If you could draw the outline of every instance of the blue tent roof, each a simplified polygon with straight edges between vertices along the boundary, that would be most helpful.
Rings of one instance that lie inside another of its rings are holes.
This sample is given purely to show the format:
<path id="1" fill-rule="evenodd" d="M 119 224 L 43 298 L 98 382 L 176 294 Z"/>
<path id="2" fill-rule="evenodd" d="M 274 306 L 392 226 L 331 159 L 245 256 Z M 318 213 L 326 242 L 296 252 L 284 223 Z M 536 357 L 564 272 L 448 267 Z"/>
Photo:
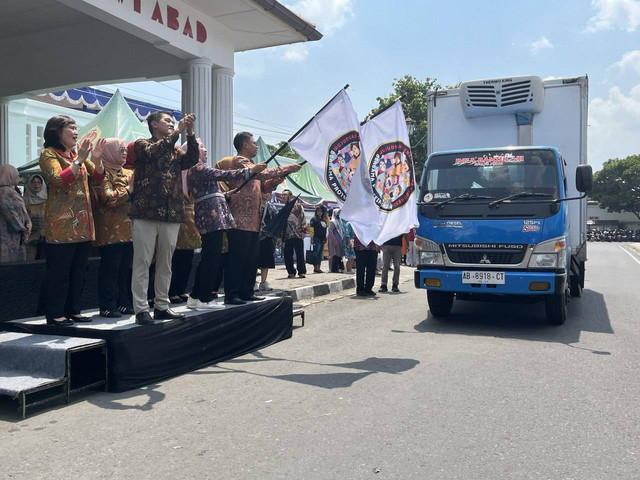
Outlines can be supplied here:
<path id="1" fill-rule="evenodd" d="M 60 102 L 67 101 L 73 105 L 77 105 L 76 108 L 93 113 L 98 113 L 109 101 L 114 94 L 90 87 L 80 87 L 71 89 L 44 94 L 41 96 L 48 96 L 53 99 Z M 168 109 L 165 107 L 125 97 L 125 100 L 137 117 L 142 121 L 151 113 L 158 110 L 169 110 L 177 121 L 181 118 L 181 110 Z"/>

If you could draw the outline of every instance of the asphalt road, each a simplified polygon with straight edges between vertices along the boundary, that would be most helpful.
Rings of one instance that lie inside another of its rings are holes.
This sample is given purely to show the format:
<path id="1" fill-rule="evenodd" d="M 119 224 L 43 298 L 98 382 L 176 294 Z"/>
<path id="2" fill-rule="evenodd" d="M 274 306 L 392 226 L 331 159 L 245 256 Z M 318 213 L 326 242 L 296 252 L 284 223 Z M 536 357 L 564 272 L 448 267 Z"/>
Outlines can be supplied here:
<path id="1" fill-rule="evenodd" d="M 256 353 L 155 385 L 121 394 L 96 393 L 82 397 L 70 406 L 44 410 L 18 423 L 6 403 L 0 403 L 0 478 L 105 478 L 328 479 L 640 479 L 640 328 L 640 255 L 619 244 L 590 244 L 585 296 L 570 303 L 568 323 L 560 327 L 545 324 L 543 304 L 525 305 L 456 302 L 450 319 L 440 322 L 427 315 L 425 291 L 417 291 L 409 281 L 401 284 L 402 294 L 384 294 L 375 299 L 340 298 L 307 307 L 307 327 L 295 330 L 293 338 Z"/>

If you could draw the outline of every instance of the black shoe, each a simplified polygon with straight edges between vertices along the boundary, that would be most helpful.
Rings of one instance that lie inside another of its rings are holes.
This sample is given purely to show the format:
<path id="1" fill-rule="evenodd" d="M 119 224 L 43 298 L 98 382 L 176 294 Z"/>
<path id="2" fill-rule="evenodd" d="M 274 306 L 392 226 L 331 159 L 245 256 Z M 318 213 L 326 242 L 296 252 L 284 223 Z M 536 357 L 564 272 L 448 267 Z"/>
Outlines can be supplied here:
<path id="1" fill-rule="evenodd" d="M 400 291 L 397 285 L 393 285 L 392 290 L 392 292 L 399 293 L 397 292 L 401 292 Z"/>
<path id="2" fill-rule="evenodd" d="M 154 309 L 154 320 L 182 320 L 186 319 L 186 315 L 181 313 L 175 313 L 169 309 L 163 310 Z"/>
<path id="3" fill-rule="evenodd" d="M 388 291 L 387 285 L 383 285 L 385 284 L 381 285 L 379 289 L 379 293 L 389 292 Z"/>
<path id="4" fill-rule="evenodd" d="M 361 297 L 366 297 L 369 296 L 365 293 L 367 292 L 362 291 L 358 291 L 356 294 L 356 296 Z"/>
<path id="5" fill-rule="evenodd" d="M 106 310 L 100 310 L 100 315 L 101 317 L 110 318 L 119 318 L 123 315 L 117 310 L 110 310 L 104 309 Z"/>
<path id="6" fill-rule="evenodd" d="M 92 321 L 92 318 L 81 315 L 68 315 L 67 318 L 73 322 L 80 323 L 88 323 Z"/>
<path id="7" fill-rule="evenodd" d="M 135 323 L 141 325 L 154 325 L 155 323 L 149 312 L 145 311 L 136 314 Z"/>
<path id="8" fill-rule="evenodd" d="M 244 305 L 248 302 L 237 297 L 233 297 L 235 298 L 226 299 L 226 297 L 224 303 L 227 305 Z"/>
<path id="9" fill-rule="evenodd" d="M 373 297 L 377 296 L 376 293 L 371 290 L 368 290 L 364 292 L 366 296 L 370 296 Z"/>
<path id="10" fill-rule="evenodd" d="M 122 314 L 127 315 L 131 315 L 135 313 L 134 309 L 130 307 L 120 306 L 119 308 L 118 306 L 118 311 Z"/>
<path id="11" fill-rule="evenodd" d="M 74 322 L 68 318 L 65 318 L 61 320 L 55 320 L 54 318 L 46 316 L 46 324 L 48 325 L 61 326 L 69 326 L 73 325 Z"/>
<path id="12" fill-rule="evenodd" d="M 170 297 L 170 299 L 169 299 L 171 304 L 180 304 L 185 303 L 185 299 L 184 301 L 180 296 L 175 296 L 177 297 Z"/>
<path id="13" fill-rule="evenodd" d="M 267 297 L 261 296 L 251 295 L 253 296 L 247 297 L 243 297 L 242 300 L 245 301 L 260 301 L 265 299 Z"/>

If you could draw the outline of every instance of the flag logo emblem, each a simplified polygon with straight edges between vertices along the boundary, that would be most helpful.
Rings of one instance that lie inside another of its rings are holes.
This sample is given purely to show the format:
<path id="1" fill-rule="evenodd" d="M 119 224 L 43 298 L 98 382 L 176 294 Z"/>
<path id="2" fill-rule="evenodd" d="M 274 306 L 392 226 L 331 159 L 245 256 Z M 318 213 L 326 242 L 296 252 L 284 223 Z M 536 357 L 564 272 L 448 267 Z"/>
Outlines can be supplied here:
<path id="1" fill-rule="evenodd" d="M 341 202 L 345 201 L 351 180 L 356 169 L 360 161 L 360 154 L 361 150 L 359 133 L 355 130 L 351 130 L 337 138 L 329 147 L 328 151 L 326 167 L 326 179 L 327 185 Z"/>
<path id="2" fill-rule="evenodd" d="M 397 141 L 381 144 L 373 155 L 369 168 L 369 174 L 373 190 L 375 203 L 382 212 L 390 212 L 403 206 L 408 202 L 415 189 L 415 182 L 412 165 L 412 157 L 410 148 L 403 142 Z"/>

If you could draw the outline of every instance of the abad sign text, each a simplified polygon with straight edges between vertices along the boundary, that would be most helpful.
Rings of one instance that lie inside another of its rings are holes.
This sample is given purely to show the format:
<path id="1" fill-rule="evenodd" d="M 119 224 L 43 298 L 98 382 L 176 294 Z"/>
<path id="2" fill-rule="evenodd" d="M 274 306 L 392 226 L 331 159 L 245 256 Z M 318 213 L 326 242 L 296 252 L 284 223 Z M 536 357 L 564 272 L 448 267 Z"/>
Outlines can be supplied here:
<path id="1" fill-rule="evenodd" d="M 182 34 L 193 39 L 195 33 L 195 40 L 200 43 L 205 43 L 207 38 L 207 32 L 205 27 L 201 22 L 196 20 L 194 25 L 188 16 L 181 16 L 180 11 L 168 4 L 163 8 L 158 0 L 156 1 L 152 11 L 144 13 L 150 15 L 150 19 L 175 31 L 182 31 Z M 143 15 L 143 10 L 142 0 L 134 0 L 131 2 L 133 12 Z M 117 0 L 118 3 L 124 4 L 125 0 Z"/>

